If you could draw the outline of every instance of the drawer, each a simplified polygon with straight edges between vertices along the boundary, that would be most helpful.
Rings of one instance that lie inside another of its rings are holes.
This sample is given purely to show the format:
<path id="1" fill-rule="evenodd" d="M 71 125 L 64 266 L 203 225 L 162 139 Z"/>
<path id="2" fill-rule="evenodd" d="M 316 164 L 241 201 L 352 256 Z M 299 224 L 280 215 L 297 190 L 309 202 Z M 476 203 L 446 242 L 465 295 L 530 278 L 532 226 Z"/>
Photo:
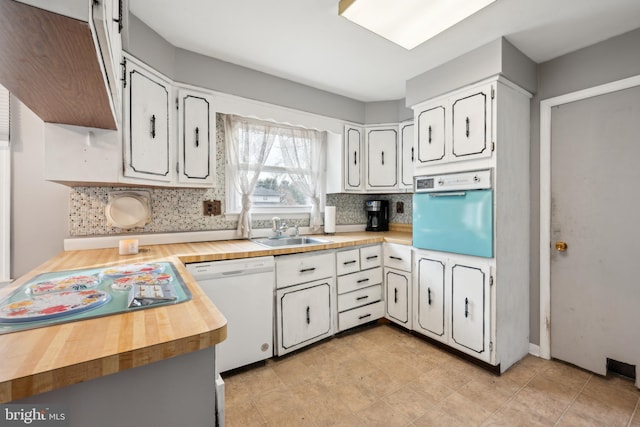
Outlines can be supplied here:
<path id="1" fill-rule="evenodd" d="M 333 252 L 325 252 L 317 254 L 307 254 L 289 255 L 276 257 L 276 289 L 298 284 L 335 276 L 335 256 Z"/>
<path id="2" fill-rule="evenodd" d="M 378 267 L 382 265 L 382 252 L 381 245 L 376 245 L 374 246 L 369 246 L 360 248 L 360 264 L 362 270 Z"/>
<path id="3" fill-rule="evenodd" d="M 338 314 L 338 330 L 341 331 L 378 319 L 383 317 L 384 313 L 384 302 L 381 301 L 376 303 L 371 304 L 357 308 L 344 312 Z"/>
<path id="4" fill-rule="evenodd" d="M 348 310 L 364 305 L 380 301 L 382 298 L 382 285 L 371 286 L 358 290 L 338 295 L 338 311 L 342 312 Z"/>
<path id="5" fill-rule="evenodd" d="M 343 276 L 337 277 L 337 282 L 338 294 L 342 294 L 374 285 L 381 284 L 382 282 L 382 268 L 379 267 L 374 269 L 362 271 Z"/>
<path id="6" fill-rule="evenodd" d="M 412 256 L 412 248 L 409 246 L 394 244 L 390 244 L 386 243 L 384 246 L 384 266 L 394 268 L 405 271 L 411 272 Z"/>
<path id="7" fill-rule="evenodd" d="M 354 249 L 350 250 L 340 251 L 336 253 L 336 271 L 338 276 L 351 273 L 356 272 L 360 270 L 360 264 L 359 249 Z"/>

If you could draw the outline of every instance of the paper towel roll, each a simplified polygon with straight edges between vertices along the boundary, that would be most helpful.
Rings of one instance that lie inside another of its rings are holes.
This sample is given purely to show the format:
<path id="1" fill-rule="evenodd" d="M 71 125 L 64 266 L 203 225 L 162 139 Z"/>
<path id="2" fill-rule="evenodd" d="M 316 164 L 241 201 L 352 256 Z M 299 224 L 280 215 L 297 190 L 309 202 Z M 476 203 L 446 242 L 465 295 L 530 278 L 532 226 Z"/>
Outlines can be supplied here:
<path id="1" fill-rule="evenodd" d="M 325 206 L 324 219 L 324 233 L 335 233 L 336 221 L 336 206 Z"/>

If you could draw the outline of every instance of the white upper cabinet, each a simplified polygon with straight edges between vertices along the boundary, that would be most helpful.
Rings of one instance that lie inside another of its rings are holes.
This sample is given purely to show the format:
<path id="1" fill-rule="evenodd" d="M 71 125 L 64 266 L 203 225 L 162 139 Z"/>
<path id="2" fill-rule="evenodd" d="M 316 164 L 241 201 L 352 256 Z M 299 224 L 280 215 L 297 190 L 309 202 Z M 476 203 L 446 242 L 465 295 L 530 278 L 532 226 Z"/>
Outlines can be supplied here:
<path id="1" fill-rule="evenodd" d="M 400 160 L 400 168 L 399 175 L 400 179 L 399 184 L 399 188 L 408 191 L 412 191 L 413 187 L 414 165 L 415 159 L 414 136 L 414 125 L 413 121 L 401 122 L 399 126 L 400 148 L 400 152 L 399 156 Z"/>
<path id="2" fill-rule="evenodd" d="M 433 165 L 491 157 L 494 148 L 493 131 L 493 119 L 495 111 L 495 89 L 496 85 L 495 81 L 471 87 L 427 102 L 414 107 L 414 118 L 417 124 L 417 153 L 414 170 L 416 175 L 423 173 L 425 169 Z"/>
<path id="3" fill-rule="evenodd" d="M 173 129 L 170 114 L 171 86 L 169 82 L 149 68 L 132 60 L 127 60 L 126 65 L 126 78 L 124 95 L 124 126 L 123 130 L 124 148 L 124 175 L 129 177 L 168 182 L 174 179 L 171 166 L 173 162 L 171 137 Z"/>
<path id="4" fill-rule="evenodd" d="M 344 133 L 344 160 L 345 176 L 344 191 L 360 191 L 364 190 L 363 179 L 364 164 L 363 159 L 363 142 L 364 128 L 352 126 L 346 125 Z"/>
<path id="5" fill-rule="evenodd" d="M 426 106 L 424 110 L 416 113 L 415 119 L 418 125 L 417 146 L 417 153 L 415 165 L 416 168 L 427 165 L 432 162 L 437 162 L 443 160 L 445 156 L 445 107 L 438 102 L 432 105 Z"/>
<path id="6" fill-rule="evenodd" d="M 192 187 L 210 187 L 215 185 L 216 139 L 215 105 L 213 96 L 206 91 L 175 84 L 166 77 L 127 54 L 125 63 L 123 138 L 124 182 L 154 185 L 154 182 L 161 182 L 165 185 Z"/>
<path id="7" fill-rule="evenodd" d="M 398 130 L 397 126 L 366 127 L 365 148 L 367 156 L 366 189 L 369 190 L 385 191 L 398 189 Z"/>
<path id="8" fill-rule="evenodd" d="M 451 108 L 452 115 L 451 119 L 452 129 L 452 154 L 455 159 L 463 159 L 470 156 L 477 157 L 487 157 L 491 155 L 491 124 L 490 120 L 491 114 L 493 86 L 487 86 L 485 87 L 471 90 L 469 93 L 460 94 L 458 98 L 453 101 Z"/>
<path id="9" fill-rule="evenodd" d="M 216 135 L 215 116 L 212 97 L 206 93 L 180 88 L 178 92 L 178 180 L 182 183 L 214 184 L 215 176 L 215 143 Z"/>
<path id="10" fill-rule="evenodd" d="M 396 124 L 356 126 L 346 124 L 342 141 L 328 139 L 327 162 L 327 193 L 349 192 L 364 193 L 389 193 L 413 191 L 414 161 L 416 157 L 414 129 L 413 120 Z M 342 152 L 341 160 L 337 163 L 336 152 Z"/>

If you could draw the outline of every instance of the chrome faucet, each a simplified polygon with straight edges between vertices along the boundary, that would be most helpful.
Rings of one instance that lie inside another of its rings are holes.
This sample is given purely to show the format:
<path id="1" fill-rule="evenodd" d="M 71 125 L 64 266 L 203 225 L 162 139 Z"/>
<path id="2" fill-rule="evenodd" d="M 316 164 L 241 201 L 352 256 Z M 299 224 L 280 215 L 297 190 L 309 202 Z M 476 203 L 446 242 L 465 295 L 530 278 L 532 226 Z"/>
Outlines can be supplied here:
<path id="1" fill-rule="evenodd" d="M 278 238 L 282 237 L 283 232 L 285 232 L 288 228 L 287 224 L 281 221 L 282 220 L 278 217 L 273 217 L 272 220 L 272 230 L 274 234 L 273 238 Z"/>

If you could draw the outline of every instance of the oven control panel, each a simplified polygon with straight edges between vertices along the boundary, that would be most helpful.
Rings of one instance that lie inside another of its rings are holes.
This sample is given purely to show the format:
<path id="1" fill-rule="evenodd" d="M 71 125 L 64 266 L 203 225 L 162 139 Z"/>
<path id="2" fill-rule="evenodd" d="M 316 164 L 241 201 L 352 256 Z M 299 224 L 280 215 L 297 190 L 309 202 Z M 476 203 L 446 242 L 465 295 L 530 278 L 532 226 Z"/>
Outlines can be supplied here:
<path id="1" fill-rule="evenodd" d="M 419 176 L 414 178 L 414 192 L 438 192 L 445 191 L 466 190 L 489 189 L 492 187 L 491 180 L 491 169 L 447 174 L 427 176 Z"/>

